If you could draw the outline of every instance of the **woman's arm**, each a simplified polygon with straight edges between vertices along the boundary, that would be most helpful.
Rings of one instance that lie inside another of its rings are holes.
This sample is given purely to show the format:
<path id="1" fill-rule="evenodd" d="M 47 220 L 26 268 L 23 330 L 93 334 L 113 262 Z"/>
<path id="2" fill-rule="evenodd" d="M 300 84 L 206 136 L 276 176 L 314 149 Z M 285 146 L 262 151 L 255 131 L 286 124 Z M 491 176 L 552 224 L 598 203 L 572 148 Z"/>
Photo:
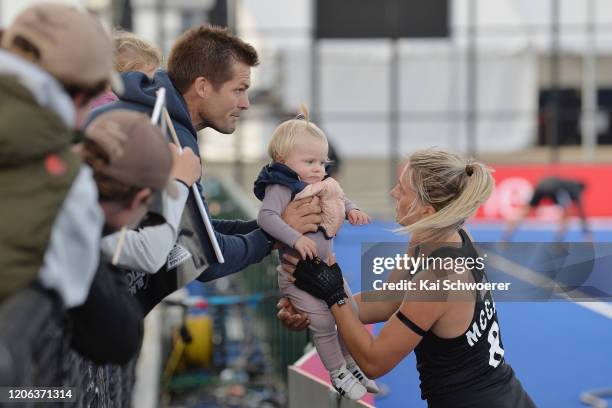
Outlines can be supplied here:
<path id="1" fill-rule="evenodd" d="M 296 258 L 285 255 L 284 259 L 288 264 L 285 269 L 293 272 L 296 286 L 312 295 L 325 301 L 334 316 L 339 331 L 350 353 L 367 376 L 371 378 L 377 378 L 388 372 L 416 347 L 424 335 L 446 312 L 449 303 L 441 292 L 432 300 L 432 295 L 426 291 L 415 290 L 401 306 L 399 312 L 386 323 L 378 337 L 374 337 L 368 332 L 351 307 L 345 307 L 346 303 L 340 301 L 347 297 L 344 287 L 342 274 L 337 264 L 329 266 L 318 260 L 297 262 Z M 425 275 L 418 274 L 416 287 L 420 287 L 418 280 L 425 278 Z M 298 265 L 294 269 L 291 265 Z"/>
<path id="2" fill-rule="evenodd" d="M 359 318 L 364 324 L 368 324 L 382 322 L 389 320 L 393 314 L 398 310 L 403 300 L 405 293 L 396 291 L 386 290 L 376 291 L 372 290 L 356 294 L 353 298 L 358 306 L 359 314 Z M 396 269 L 391 271 L 385 281 L 387 283 L 398 282 L 405 279 L 410 280 L 412 277 L 408 270 Z"/>
<path id="3" fill-rule="evenodd" d="M 386 374 L 418 345 L 422 337 L 444 313 L 446 306 L 446 302 L 432 302 L 410 301 L 402 304 L 399 310 L 404 317 L 416 327 L 410 326 L 405 320 L 401 321 L 397 314 L 393 315 L 385 325 L 377 337 L 372 336 L 357 317 L 350 307 L 333 305 L 331 310 L 343 339 L 349 351 L 359 366 L 368 377 L 374 379 Z"/>
<path id="4" fill-rule="evenodd" d="M 370 324 L 382 322 L 389 320 L 393 313 L 400 307 L 401 303 L 400 301 L 372 301 L 363 299 L 363 293 L 358 293 L 353 296 L 353 301 L 356 303 L 359 314 L 358 319 L 365 324 Z"/>

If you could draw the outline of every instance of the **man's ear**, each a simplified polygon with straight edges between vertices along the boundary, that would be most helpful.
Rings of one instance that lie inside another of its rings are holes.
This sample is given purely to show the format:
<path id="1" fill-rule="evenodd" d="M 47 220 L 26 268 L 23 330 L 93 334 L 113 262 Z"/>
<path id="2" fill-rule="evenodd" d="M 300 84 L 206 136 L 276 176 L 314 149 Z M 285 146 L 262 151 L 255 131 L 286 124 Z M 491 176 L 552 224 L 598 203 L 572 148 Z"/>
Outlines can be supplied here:
<path id="1" fill-rule="evenodd" d="M 152 190 L 149 188 L 143 188 L 136 193 L 130 204 L 129 209 L 132 210 L 136 209 L 143 205 L 147 206 L 149 198 L 152 196 Z"/>
<path id="2" fill-rule="evenodd" d="M 211 85 L 209 81 L 204 77 L 201 76 L 196 78 L 193 85 L 195 93 L 201 98 L 206 98 L 210 92 L 209 89 Z"/>

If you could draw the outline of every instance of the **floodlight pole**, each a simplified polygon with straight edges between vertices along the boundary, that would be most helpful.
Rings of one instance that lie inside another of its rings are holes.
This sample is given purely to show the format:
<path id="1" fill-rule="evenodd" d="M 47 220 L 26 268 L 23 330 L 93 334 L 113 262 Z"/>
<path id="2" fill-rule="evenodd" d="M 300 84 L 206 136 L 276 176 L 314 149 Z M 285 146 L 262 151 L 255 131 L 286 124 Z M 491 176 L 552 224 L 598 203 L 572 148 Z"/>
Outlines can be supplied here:
<path id="1" fill-rule="evenodd" d="M 389 155 L 390 159 L 389 178 L 389 188 L 392 189 L 396 182 L 399 163 L 400 141 L 400 64 L 399 45 L 398 45 L 400 17 L 398 0 L 394 0 L 388 4 L 392 9 L 386 14 L 392 18 L 387 22 L 391 30 L 390 41 L 389 84 L 389 111 L 388 115 L 389 131 Z"/>
<path id="2" fill-rule="evenodd" d="M 471 156 L 477 155 L 477 143 L 478 121 L 477 113 L 478 95 L 478 83 L 477 79 L 478 75 L 477 33 L 478 0 L 470 0 L 469 4 L 467 28 L 467 38 L 466 79 L 466 122 L 465 127 L 466 131 L 467 151 Z"/>
<path id="3" fill-rule="evenodd" d="M 595 152 L 597 144 L 597 131 L 596 126 L 597 104 L 596 55 L 596 32 L 595 17 L 596 9 L 595 0 L 587 0 L 587 29 L 586 44 L 583 55 L 582 104 L 581 126 L 582 142 L 582 156 L 584 161 L 593 161 L 595 158 Z"/>
<path id="4" fill-rule="evenodd" d="M 551 37 L 550 74 L 550 97 L 546 109 L 546 130 L 547 128 L 546 140 L 550 149 L 550 162 L 554 164 L 559 162 L 559 121 L 560 117 L 559 106 L 560 70 L 561 68 L 559 36 L 560 32 L 560 5 L 559 0 L 552 0 L 551 7 L 551 29 L 550 33 Z"/>

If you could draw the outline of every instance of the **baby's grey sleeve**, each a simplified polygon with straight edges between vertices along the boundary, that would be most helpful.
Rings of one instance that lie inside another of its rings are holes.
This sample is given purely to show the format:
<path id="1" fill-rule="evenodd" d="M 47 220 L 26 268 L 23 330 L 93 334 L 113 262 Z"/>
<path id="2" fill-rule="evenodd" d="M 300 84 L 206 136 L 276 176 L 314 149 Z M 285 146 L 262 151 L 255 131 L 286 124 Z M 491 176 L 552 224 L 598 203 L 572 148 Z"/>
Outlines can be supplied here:
<path id="1" fill-rule="evenodd" d="M 359 209 L 359 207 L 349 199 L 345 196 L 344 198 L 345 212 L 345 216 L 348 216 L 348 214 L 351 210 L 358 209 Z"/>
<path id="2" fill-rule="evenodd" d="M 301 237 L 300 233 L 291 227 L 282 220 L 282 213 L 291 200 L 291 191 L 287 187 L 279 185 L 271 185 L 266 188 L 265 194 L 260 211 L 259 210 L 257 221 L 259 226 L 266 232 L 278 240 L 291 247 L 293 247 L 297 239 Z"/>

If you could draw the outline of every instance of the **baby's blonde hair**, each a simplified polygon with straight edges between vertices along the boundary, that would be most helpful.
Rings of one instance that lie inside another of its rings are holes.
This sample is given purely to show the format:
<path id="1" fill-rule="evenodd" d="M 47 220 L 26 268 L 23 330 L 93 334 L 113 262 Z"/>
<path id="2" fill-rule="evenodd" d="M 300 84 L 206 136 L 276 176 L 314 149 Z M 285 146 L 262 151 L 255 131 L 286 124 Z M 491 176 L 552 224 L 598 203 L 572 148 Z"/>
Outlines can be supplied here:
<path id="1" fill-rule="evenodd" d="M 477 210 L 491 195 L 494 185 L 491 169 L 479 162 L 439 149 L 427 149 L 413 153 L 409 158 L 408 168 L 403 174 L 404 180 L 416 193 L 416 198 L 406 218 L 416 211 L 418 206 L 431 205 L 436 212 L 410 225 L 402 227 L 399 231 L 419 234 L 423 241 L 433 242 L 462 227 L 466 220 L 473 216 Z"/>
<path id="2" fill-rule="evenodd" d="M 299 138 L 306 134 L 314 137 L 325 143 L 326 147 L 328 146 L 327 138 L 322 130 L 316 125 L 310 121 L 308 108 L 303 104 L 300 109 L 300 113 L 294 118 L 281 123 L 275 130 L 268 145 L 268 154 L 273 161 L 279 161 L 287 157 L 289 153 L 293 148 Z"/>
<path id="3" fill-rule="evenodd" d="M 114 56 L 115 70 L 120 73 L 130 71 L 139 71 L 144 72 L 149 70 L 149 68 L 159 68 L 162 64 L 162 54 L 159 48 L 136 35 L 130 32 L 119 30 L 113 35 L 114 51 Z"/>

